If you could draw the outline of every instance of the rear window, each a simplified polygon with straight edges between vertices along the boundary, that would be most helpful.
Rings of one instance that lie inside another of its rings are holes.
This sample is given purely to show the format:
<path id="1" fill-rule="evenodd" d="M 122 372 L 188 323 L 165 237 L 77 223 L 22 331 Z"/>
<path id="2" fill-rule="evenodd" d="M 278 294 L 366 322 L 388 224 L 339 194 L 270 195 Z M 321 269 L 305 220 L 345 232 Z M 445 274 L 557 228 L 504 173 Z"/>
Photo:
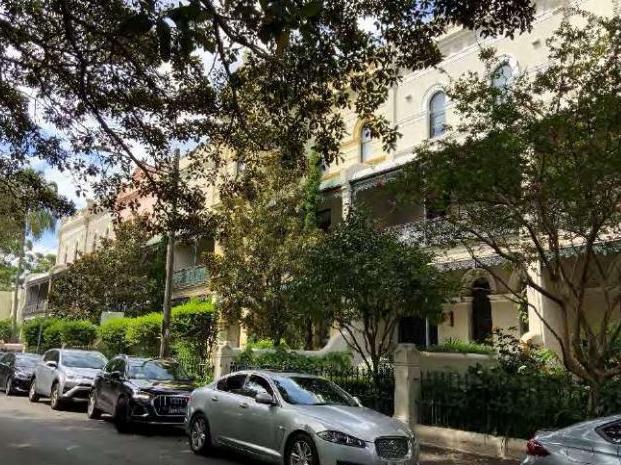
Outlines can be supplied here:
<path id="1" fill-rule="evenodd" d="M 62 358 L 62 364 L 67 367 L 73 368 L 102 369 L 105 365 L 107 360 L 103 356 L 102 354 L 95 352 L 85 352 L 81 353 L 77 352 L 64 352 Z"/>

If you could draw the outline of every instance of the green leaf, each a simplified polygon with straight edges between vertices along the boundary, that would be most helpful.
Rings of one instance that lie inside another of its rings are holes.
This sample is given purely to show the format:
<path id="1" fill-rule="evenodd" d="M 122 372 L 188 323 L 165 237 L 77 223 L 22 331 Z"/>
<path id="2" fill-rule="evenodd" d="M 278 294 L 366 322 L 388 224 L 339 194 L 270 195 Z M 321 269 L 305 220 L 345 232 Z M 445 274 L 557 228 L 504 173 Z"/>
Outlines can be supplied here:
<path id="1" fill-rule="evenodd" d="M 120 34 L 135 36 L 144 34 L 150 31 L 154 24 L 153 20 L 143 13 L 139 13 L 128 18 L 120 25 L 119 30 Z"/>
<path id="2" fill-rule="evenodd" d="M 318 16 L 323 8 L 323 2 L 320 0 L 313 0 L 303 6 L 301 11 L 301 15 L 306 18 L 312 18 Z"/>

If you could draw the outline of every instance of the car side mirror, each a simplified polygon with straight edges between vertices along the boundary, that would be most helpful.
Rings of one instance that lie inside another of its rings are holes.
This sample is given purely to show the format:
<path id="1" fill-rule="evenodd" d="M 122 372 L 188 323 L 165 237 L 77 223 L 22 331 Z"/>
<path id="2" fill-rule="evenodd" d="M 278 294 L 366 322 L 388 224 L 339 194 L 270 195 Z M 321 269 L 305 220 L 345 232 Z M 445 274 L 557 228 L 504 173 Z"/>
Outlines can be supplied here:
<path id="1" fill-rule="evenodd" d="M 122 373 L 119 371 L 114 371 L 110 373 L 110 377 L 115 380 L 120 380 L 122 377 Z"/>
<path id="2" fill-rule="evenodd" d="M 49 361 L 45 362 L 45 365 L 50 368 L 54 368 L 54 369 L 58 367 L 58 366 L 57 362 L 53 361 Z"/>
<path id="3" fill-rule="evenodd" d="M 255 400 L 258 404 L 271 405 L 276 405 L 276 402 L 273 396 L 265 392 L 261 392 L 263 393 L 259 393 L 255 396 Z"/>

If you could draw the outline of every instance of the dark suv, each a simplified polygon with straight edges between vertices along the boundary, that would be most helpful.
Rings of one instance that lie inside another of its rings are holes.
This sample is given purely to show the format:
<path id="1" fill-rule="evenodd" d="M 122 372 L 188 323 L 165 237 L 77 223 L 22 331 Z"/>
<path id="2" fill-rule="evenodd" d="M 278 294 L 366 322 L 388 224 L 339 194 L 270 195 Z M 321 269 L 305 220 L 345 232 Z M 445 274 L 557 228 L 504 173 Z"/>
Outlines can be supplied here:
<path id="1" fill-rule="evenodd" d="M 170 425 L 177 426 L 183 425 L 190 394 L 195 387 L 193 381 L 176 361 L 167 359 L 156 359 L 138 358 L 122 355 L 111 359 L 102 372 L 96 379 L 89 400 L 87 413 L 89 418 L 96 419 L 103 413 L 111 414 L 118 432 L 127 432 L 133 423 Z"/>

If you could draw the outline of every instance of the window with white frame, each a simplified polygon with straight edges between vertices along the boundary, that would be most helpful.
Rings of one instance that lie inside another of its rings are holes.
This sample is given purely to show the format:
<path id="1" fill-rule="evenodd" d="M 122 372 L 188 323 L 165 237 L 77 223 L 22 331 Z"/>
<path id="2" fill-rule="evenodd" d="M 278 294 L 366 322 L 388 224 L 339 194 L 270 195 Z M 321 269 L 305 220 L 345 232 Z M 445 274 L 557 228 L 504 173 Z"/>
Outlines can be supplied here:
<path id="1" fill-rule="evenodd" d="M 372 148 L 373 137 L 371 129 L 367 126 L 363 126 L 361 133 L 360 143 L 361 157 L 361 161 L 365 162 L 369 160 L 373 157 Z"/>
<path id="2" fill-rule="evenodd" d="M 441 136 L 446 131 L 446 95 L 443 91 L 439 91 L 434 93 L 429 102 L 429 118 L 430 138 L 435 138 Z"/>

